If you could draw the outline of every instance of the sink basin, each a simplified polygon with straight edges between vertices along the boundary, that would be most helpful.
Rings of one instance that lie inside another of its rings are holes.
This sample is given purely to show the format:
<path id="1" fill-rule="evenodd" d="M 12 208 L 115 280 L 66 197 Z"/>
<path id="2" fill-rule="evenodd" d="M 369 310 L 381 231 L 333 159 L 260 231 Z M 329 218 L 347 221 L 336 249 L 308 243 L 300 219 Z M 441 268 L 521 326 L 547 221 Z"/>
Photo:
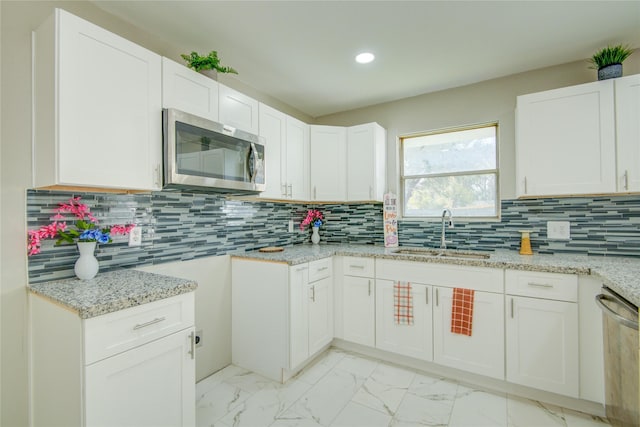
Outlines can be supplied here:
<path id="1" fill-rule="evenodd" d="M 452 258 L 475 259 L 489 259 L 491 254 L 480 252 L 464 251 L 441 249 L 413 248 L 402 248 L 391 251 L 396 254 L 412 255 L 430 257 Z"/>

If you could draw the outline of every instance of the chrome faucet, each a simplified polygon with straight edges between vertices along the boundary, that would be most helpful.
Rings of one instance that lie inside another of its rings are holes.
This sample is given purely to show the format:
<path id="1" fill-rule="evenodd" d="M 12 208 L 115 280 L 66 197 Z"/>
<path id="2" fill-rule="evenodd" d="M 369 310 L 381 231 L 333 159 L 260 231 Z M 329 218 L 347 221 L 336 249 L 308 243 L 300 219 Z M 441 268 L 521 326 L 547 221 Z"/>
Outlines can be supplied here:
<path id="1" fill-rule="evenodd" d="M 445 208 L 442 214 L 442 224 L 441 241 L 440 248 L 442 249 L 446 249 L 446 231 L 445 225 L 447 225 L 447 228 L 453 228 L 454 226 L 452 218 L 452 214 L 450 210 Z"/>

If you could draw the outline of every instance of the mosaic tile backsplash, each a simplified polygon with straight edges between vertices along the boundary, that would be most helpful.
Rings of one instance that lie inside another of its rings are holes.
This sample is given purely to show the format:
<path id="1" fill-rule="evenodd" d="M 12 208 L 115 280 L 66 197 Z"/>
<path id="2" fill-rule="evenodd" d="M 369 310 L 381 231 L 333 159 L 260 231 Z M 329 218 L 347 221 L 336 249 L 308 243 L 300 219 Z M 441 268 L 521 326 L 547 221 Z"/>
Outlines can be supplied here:
<path id="1" fill-rule="evenodd" d="M 321 241 L 335 243 L 383 244 L 382 204 L 350 204 L 308 205 L 241 200 L 225 195 L 165 191 L 148 194 L 120 195 L 97 193 L 75 193 L 40 190 L 27 190 L 27 226 L 32 229 L 48 224 L 58 203 L 79 195 L 103 225 L 134 223 L 143 228 L 142 246 L 129 248 L 127 236 L 117 237 L 112 244 L 100 245 L 96 252 L 101 272 L 122 268 L 146 265 L 254 250 L 262 247 L 301 244 L 309 241 L 310 231 L 299 232 L 298 226 L 309 208 L 319 208 L 325 216 L 326 222 L 321 229 Z M 447 230 L 448 247 L 474 250 L 519 249 L 520 229 L 532 230 L 530 239 L 535 253 L 583 253 L 595 255 L 640 256 L 640 196 L 635 196 L 502 200 L 501 221 L 482 222 L 455 221 L 455 227 Z M 78 256 L 75 245 L 55 246 L 55 239 L 43 240 L 42 253 L 29 257 L 29 278 L 32 283 L 74 276 L 73 265 Z M 408 246 L 437 247 L 440 243 L 441 223 L 402 219 L 399 223 L 400 245 Z M 546 241 L 546 224 L 548 220 L 571 221 L 571 241 Z M 287 232 L 290 218 L 294 221 L 294 233 Z"/>

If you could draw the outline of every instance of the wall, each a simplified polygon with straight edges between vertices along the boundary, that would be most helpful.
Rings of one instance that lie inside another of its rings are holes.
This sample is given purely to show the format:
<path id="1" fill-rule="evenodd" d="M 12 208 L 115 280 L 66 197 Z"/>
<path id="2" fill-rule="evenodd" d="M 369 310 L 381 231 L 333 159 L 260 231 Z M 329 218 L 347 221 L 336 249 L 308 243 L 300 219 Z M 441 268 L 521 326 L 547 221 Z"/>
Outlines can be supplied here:
<path id="1" fill-rule="evenodd" d="M 502 199 L 511 199 L 515 197 L 515 116 L 516 96 L 524 94 L 590 82 L 597 80 L 597 71 L 588 68 L 589 64 L 585 60 L 512 75 L 475 84 L 345 112 L 320 117 L 315 121 L 320 124 L 342 125 L 346 126 L 375 121 L 387 129 L 387 184 L 389 189 L 397 192 L 398 184 L 397 169 L 398 171 L 397 140 L 398 136 L 424 131 L 454 127 L 464 125 L 499 121 L 500 190 Z M 640 73 L 640 49 L 637 49 L 624 63 L 624 74 L 628 75 Z M 398 78 L 401 78 L 402 69 L 398 68 Z"/>

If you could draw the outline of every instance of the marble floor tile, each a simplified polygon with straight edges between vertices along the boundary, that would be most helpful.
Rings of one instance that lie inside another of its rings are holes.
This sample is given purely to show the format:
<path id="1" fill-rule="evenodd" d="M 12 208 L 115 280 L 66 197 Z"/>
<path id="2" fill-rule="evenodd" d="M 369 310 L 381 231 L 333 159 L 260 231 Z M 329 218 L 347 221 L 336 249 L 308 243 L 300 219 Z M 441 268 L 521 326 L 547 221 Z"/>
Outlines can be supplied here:
<path id="1" fill-rule="evenodd" d="M 306 393 L 293 405 L 291 412 L 306 418 L 310 418 L 324 426 L 328 426 L 336 416 L 346 405 L 352 398 L 366 379 L 346 371 L 337 368 L 332 370 L 323 377 Z M 287 419 L 287 412 L 283 415 Z"/>
<path id="2" fill-rule="evenodd" d="M 563 408 L 509 395 L 484 391 L 461 385 L 454 381 L 417 372 L 342 350 L 330 349 L 313 364 L 283 385 L 242 368 L 230 366 L 199 382 L 196 387 L 197 398 L 196 415 L 198 427 L 333 427 L 386 426 L 409 427 L 429 426 L 556 427 L 605 427 L 609 425 L 604 419 Z"/>
<path id="3" fill-rule="evenodd" d="M 273 423 L 309 389 L 312 385 L 293 379 L 284 384 L 275 384 L 271 387 L 264 387 L 237 405 L 233 407 L 221 421 L 226 424 L 233 427 L 240 427 L 267 426 Z"/>
<path id="4" fill-rule="evenodd" d="M 334 368 L 336 364 L 340 362 L 345 357 L 345 353 L 339 350 L 333 349 L 329 349 L 322 357 L 314 362 L 311 366 L 307 367 L 295 377 L 295 378 L 310 384 L 315 384 L 325 375 Z"/>
<path id="5" fill-rule="evenodd" d="M 216 421 L 223 417 L 251 396 L 251 393 L 245 391 L 237 387 L 223 383 L 216 383 L 214 387 L 207 391 L 197 395 L 196 408 L 196 417 L 198 426 L 210 426 L 212 422 Z"/>
<path id="6" fill-rule="evenodd" d="M 456 427 L 507 426 L 507 396 L 473 389 L 459 385 L 458 390 L 449 422 L 449 426 Z"/>
<path id="7" fill-rule="evenodd" d="M 507 405 L 508 427 L 538 427 L 542 426 L 555 427 L 564 427 L 566 424 L 562 408 L 552 405 L 544 404 L 539 402 L 513 396 L 507 397 Z"/>
<path id="8" fill-rule="evenodd" d="M 331 427 L 388 427 L 391 421 L 391 416 L 372 409 L 354 402 L 350 402 L 346 406 L 338 415 L 335 420 L 331 423 Z"/>
<path id="9" fill-rule="evenodd" d="M 385 364 L 379 364 L 376 368 L 353 398 L 354 401 L 371 408 L 392 416 L 394 415 L 404 396 L 416 375 L 414 372 Z"/>
<path id="10" fill-rule="evenodd" d="M 395 427 L 434 426 L 448 426 L 454 402 L 453 400 L 432 400 L 423 398 L 411 393 L 406 393 L 396 412 L 391 425 Z"/>

